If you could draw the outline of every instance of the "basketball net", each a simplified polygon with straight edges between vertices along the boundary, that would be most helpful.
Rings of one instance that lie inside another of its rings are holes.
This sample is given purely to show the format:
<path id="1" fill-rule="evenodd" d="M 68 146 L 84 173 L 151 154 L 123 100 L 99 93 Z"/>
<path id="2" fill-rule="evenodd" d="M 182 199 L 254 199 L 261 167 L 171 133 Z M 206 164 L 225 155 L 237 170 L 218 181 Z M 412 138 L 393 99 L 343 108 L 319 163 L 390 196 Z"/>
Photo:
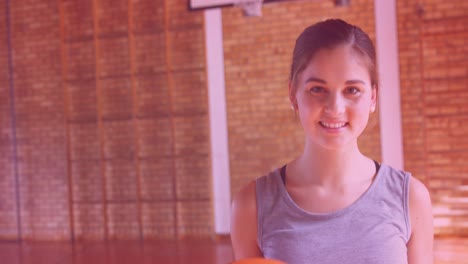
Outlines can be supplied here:
<path id="1" fill-rule="evenodd" d="M 241 8 L 242 8 L 244 15 L 250 17 L 258 17 L 262 16 L 262 10 L 263 0 L 238 0 L 237 4 L 235 4 Z"/>

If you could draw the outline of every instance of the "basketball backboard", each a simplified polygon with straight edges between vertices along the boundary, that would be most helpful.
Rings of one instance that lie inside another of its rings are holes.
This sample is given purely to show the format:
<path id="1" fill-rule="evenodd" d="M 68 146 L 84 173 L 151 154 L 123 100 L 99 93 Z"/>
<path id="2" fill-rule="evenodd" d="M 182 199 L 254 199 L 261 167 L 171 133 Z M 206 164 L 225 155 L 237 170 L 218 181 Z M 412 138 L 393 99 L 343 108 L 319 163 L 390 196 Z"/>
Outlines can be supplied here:
<path id="1" fill-rule="evenodd" d="M 212 8 L 225 7 L 229 6 L 238 5 L 242 2 L 246 2 L 246 0 L 188 0 L 189 8 L 191 10 L 208 9 Z M 298 1 L 296 0 L 264 0 L 260 2 L 267 3 L 286 1 Z"/>
<path id="2" fill-rule="evenodd" d="M 194 10 L 207 9 L 223 7 L 233 6 L 238 6 L 243 9 L 244 15 L 249 16 L 262 16 L 262 7 L 263 3 L 267 2 L 276 1 L 282 1 L 280 0 L 189 0 L 189 10 Z"/>
<path id="3" fill-rule="evenodd" d="M 261 16 L 261 10 L 263 5 L 276 2 L 284 2 L 301 1 L 299 0 L 188 0 L 188 8 L 193 11 L 198 10 L 217 8 L 233 6 L 237 6 L 243 9 L 245 16 Z M 310 1 L 335 1 L 335 5 L 339 6 L 344 4 L 345 2 L 347 6 L 351 0 L 307 0 Z"/>
<path id="4" fill-rule="evenodd" d="M 214 8 L 227 6 L 234 5 L 236 1 L 237 0 L 188 0 L 189 2 L 189 7 L 191 10 L 202 9 Z"/>
<path id="5" fill-rule="evenodd" d="M 189 9 L 192 10 L 206 9 L 224 7 L 236 5 L 241 5 L 242 2 L 256 2 L 256 0 L 191 0 L 187 0 L 188 2 Z M 352 0 L 308 0 L 311 1 L 330 1 L 334 2 L 335 6 L 349 6 Z M 299 0 L 257 0 L 262 2 L 264 4 L 275 2 L 297 1 Z"/>

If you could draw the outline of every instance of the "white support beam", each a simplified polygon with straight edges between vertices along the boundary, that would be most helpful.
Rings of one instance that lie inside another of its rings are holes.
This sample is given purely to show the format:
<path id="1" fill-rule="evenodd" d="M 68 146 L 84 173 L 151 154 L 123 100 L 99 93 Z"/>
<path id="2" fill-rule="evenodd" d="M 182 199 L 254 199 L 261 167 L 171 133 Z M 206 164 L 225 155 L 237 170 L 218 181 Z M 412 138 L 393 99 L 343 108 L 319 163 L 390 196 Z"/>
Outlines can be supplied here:
<path id="1" fill-rule="evenodd" d="M 205 27 L 205 39 L 209 104 L 210 130 L 211 147 L 212 169 L 212 179 L 215 225 L 215 232 L 218 234 L 228 234 L 230 229 L 230 206 L 231 202 L 228 142 L 227 120 L 225 90 L 224 67 L 223 34 L 221 9 L 217 8 L 215 9 L 209 9 L 204 11 Z"/>
<path id="2" fill-rule="evenodd" d="M 398 42 L 397 25 L 396 0 L 374 0 L 376 36 L 376 48 L 381 86 L 379 93 L 380 126 L 382 155 L 382 161 L 387 164 L 399 169 L 403 169 L 404 165 L 401 112 L 400 93 L 399 70 Z"/>

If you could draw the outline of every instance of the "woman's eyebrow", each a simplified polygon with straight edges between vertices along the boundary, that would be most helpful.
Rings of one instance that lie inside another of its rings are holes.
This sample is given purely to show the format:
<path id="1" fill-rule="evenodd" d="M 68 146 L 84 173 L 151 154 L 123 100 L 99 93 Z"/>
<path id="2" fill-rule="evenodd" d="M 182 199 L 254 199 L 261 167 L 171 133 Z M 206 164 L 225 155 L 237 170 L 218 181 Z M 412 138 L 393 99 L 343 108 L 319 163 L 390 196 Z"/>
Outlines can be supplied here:
<path id="1" fill-rule="evenodd" d="M 363 81 L 361 80 L 349 80 L 344 83 L 347 85 L 356 84 L 360 83 L 361 84 L 365 84 L 363 85 L 367 84 Z"/>
<path id="2" fill-rule="evenodd" d="M 317 82 L 321 83 L 326 84 L 326 81 L 315 77 L 309 77 L 305 82 L 305 83 L 312 82 Z"/>
<path id="3" fill-rule="evenodd" d="M 324 84 L 328 83 L 326 81 L 319 78 L 314 77 L 310 77 L 306 79 L 305 83 L 314 82 L 316 82 Z M 367 84 L 364 81 L 357 79 L 353 80 L 349 80 L 345 82 L 346 85 L 359 84 Z"/>

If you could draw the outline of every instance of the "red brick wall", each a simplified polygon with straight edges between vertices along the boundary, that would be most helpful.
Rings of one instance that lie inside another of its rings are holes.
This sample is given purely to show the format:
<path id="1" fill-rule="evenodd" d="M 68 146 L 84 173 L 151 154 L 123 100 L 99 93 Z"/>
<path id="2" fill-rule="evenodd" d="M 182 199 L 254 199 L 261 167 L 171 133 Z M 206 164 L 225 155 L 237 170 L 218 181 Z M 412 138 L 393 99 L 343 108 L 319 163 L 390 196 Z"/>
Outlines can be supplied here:
<path id="1" fill-rule="evenodd" d="M 6 18 L 0 21 L 0 63 L 7 66 L 9 51 L 13 56 L 16 123 L 18 142 L 19 189 L 22 238 L 35 240 L 78 239 L 155 239 L 194 236 L 210 236 L 213 232 L 209 142 L 203 12 L 188 12 L 186 1 L 71 0 L 41 1 L 10 1 L 12 51 L 7 48 Z M 15 239 L 17 232 L 13 162 L 9 101 L 8 66 L 0 69 L 1 127 L 2 172 L 0 180 L 0 239 Z M 0 5 L 1 18 L 8 12 L 3 1 Z"/>
<path id="2" fill-rule="evenodd" d="M 436 234 L 467 234 L 468 211 L 466 207 L 466 202 L 460 199 L 468 197 L 468 190 L 459 187 L 468 186 L 468 141 L 466 136 L 468 132 L 468 96 L 468 49 L 466 43 L 468 36 L 468 1 L 450 1 L 432 0 L 418 1 L 398 1 L 398 11 L 401 85 L 404 134 L 405 165 L 407 169 L 413 172 L 415 176 L 423 180 L 431 190 L 434 207 Z"/>
<path id="3" fill-rule="evenodd" d="M 9 50 L 8 48 L 7 21 L 4 15 L 0 21 L 0 65 L 3 65 L 0 68 L 0 153 L 2 153 L 0 160 L 0 189 L 0 199 L 1 203 L 0 210 L 0 232 L 5 239 L 16 239 L 18 231 L 17 220 L 17 212 L 15 186 L 15 179 L 13 157 L 13 143 L 11 120 L 12 115 L 10 109 L 10 105 L 12 101 L 9 95 L 10 92 L 8 60 Z M 4 1 L 0 3 L 0 14 L 6 14 L 6 3 Z"/>
<path id="4" fill-rule="evenodd" d="M 358 25 L 374 39 L 375 34 L 373 10 L 373 1 L 355 1 L 348 7 L 335 7 L 333 1 L 295 1 L 263 5 L 263 17 L 244 17 L 239 8 L 228 8 L 223 11 L 223 20 L 228 124 L 231 179 L 231 190 L 234 194 L 249 181 L 290 160 L 302 151 L 303 141 L 302 129 L 298 119 L 291 110 L 288 95 L 288 81 L 289 71 L 295 39 L 308 26 L 325 18 L 341 18 Z M 380 161 L 380 144 L 378 114 L 374 114 L 374 125 L 360 138 L 361 151 Z"/>
<path id="5" fill-rule="evenodd" d="M 14 82 L 16 121 L 16 130 L 18 153 L 18 161 L 20 208 L 22 239 L 40 238 L 54 239 L 61 238 L 68 238 L 70 233 L 68 217 L 66 162 L 64 119 L 64 106 L 60 62 L 60 42 L 59 17 L 57 2 L 45 1 L 10 1 L 11 29 L 11 39 L 14 73 L 12 77 Z"/>

